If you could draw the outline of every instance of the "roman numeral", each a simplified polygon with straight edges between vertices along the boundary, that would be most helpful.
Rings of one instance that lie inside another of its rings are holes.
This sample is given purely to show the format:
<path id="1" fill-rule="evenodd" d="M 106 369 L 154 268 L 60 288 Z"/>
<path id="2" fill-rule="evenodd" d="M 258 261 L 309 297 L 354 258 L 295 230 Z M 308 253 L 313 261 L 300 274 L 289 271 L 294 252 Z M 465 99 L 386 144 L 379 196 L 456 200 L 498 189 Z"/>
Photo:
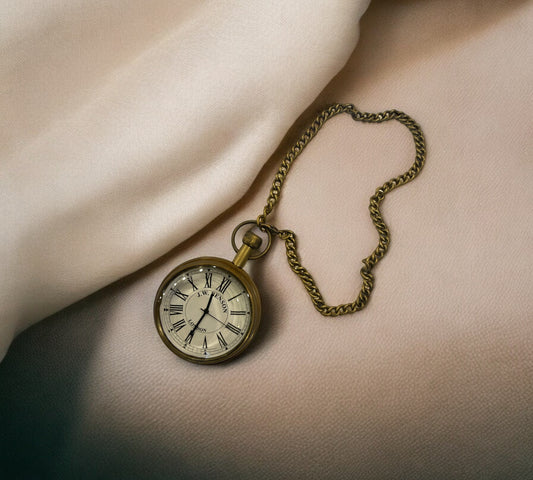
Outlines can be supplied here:
<path id="1" fill-rule="evenodd" d="M 183 293 L 178 289 L 177 288 L 172 290 L 176 296 L 177 296 L 182 300 L 186 300 L 188 297 L 188 295 Z"/>
<path id="2" fill-rule="evenodd" d="M 206 272 L 205 275 L 205 284 L 204 288 L 211 288 L 212 277 L 212 273 L 210 272 Z"/>
<path id="3" fill-rule="evenodd" d="M 233 315 L 244 315 L 248 312 L 244 311 L 230 311 L 230 314 Z"/>
<path id="4" fill-rule="evenodd" d="M 194 291 L 198 290 L 197 286 L 194 283 L 191 277 L 187 277 L 187 281 L 190 283 L 193 288 L 193 292 Z"/>
<path id="5" fill-rule="evenodd" d="M 204 350 L 207 350 L 208 346 L 207 345 L 207 340 L 205 335 L 204 337 L 203 346 Z"/>
<path id="6" fill-rule="evenodd" d="M 175 315 L 183 313 L 183 305 L 170 305 L 169 307 L 170 311 L 169 315 Z"/>
<path id="7" fill-rule="evenodd" d="M 194 329 L 192 329 L 189 333 L 185 340 L 185 344 L 189 344 L 190 345 L 194 335 Z"/>
<path id="8" fill-rule="evenodd" d="M 217 338 L 221 347 L 227 349 L 228 345 L 226 341 L 220 332 L 217 333 Z"/>
<path id="9" fill-rule="evenodd" d="M 223 277 L 222 281 L 217 290 L 224 294 L 227 289 L 232 282 L 229 278 Z"/>
<path id="10" fill-rule="evenodd" d="M 240 330 L 237 326 L 236 326 L 231 323 L 228 322 L 228 324 L 226 324 L 226 328 L 230 330 L 232 332 L 238 335 L 238 334 L 242 334 L 241 328 Z"/>
<path id="11" fill-rule="evenodd" d="M 176 332 L 177 332 L 182 329 L 185 325 L 186 323 L 184 319 L 182 319 L 172 324 L 173 326 L 171 330 L 173 330 Z"/>

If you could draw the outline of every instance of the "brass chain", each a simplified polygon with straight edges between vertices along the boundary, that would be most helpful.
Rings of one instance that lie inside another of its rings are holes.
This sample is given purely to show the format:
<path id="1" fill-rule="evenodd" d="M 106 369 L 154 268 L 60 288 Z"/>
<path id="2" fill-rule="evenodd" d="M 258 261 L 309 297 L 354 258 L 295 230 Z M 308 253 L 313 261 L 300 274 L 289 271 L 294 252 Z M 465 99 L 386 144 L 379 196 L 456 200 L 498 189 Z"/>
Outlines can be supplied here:
<path id="1" fill-rule="evenodd" d="M 413 119 L 403 112 L 396 110 L 390 110 L 380 113 L 367 113 L 358 111 L 352 104 L 340 104 L 336 103 L 323 110 L 315 119 L 287 154 L 281 164 L 276 174 L 263 212 L 256 220 L 258 226 L 261 230 L 270 232 L 285 241 L 287 258 L 291 269 L 296 273 L 303 283 L 312 300 L 315 307 L 323 316 L 337 316 L 355 312 L 364 308 L 368 301 L 374 285 L 374 276 L 371 272 L 373 268 L 383 257 L 387 251 L 390 243 L 390 233 L 382 217 L 380 205 L 387 193 L 413 180 L 420 172 L 424 165 L 426 157 L 426 150 L 424 136 L 420 127 Z M 326 121 L 341 113 L 349 113 L 354 120 L 369 123 L 380 123 L 392 120 L 396 120 L 408 128 L 413 137 L 416 151 L 414 163 L 406 172 L 389 180 L 379 187 L 371 197 L 369 206 L 370 216 L 379 234 L 379 244 L 370 255 L 362 260 L 363 266 L 360 271 L 362 279 L 362 286 L 356 299 L 351 303 L 330 306 L 326 304 L 311 274 L 301 263 L 297 251 L 296 234 L 290 230 L 280 230 L 271 224 L 265 223 L 267 218 L 279 200 L 282 187 L 292 164 L 311 140 L 315 137 Z"/>

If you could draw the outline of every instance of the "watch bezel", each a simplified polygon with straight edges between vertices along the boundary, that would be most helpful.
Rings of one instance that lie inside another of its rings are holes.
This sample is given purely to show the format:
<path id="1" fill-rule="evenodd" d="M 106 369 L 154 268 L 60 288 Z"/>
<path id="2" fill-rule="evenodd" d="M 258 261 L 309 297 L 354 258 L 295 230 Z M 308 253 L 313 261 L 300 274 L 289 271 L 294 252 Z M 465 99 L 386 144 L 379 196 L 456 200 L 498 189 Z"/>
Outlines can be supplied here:
<path id="1" fill-rule="evenodd" d="M 215 364 L 224 362 L 234 358 L 241 354 L 247 347 L 257 332 L 261 316 L 261 302 L 259 292 L 255 284 L 246 271 L 232 263 L 231 261 L 218 257 L 203 256 L 192 259 L 181 264 L 174 268 L 164 279 L 158 289 L 154 303 L 153 309 L 155 322 L 158 333 L 165 345 L 176 355 L 188 361 L 198 364 Z M 249 295 L 250 303 L 250 326 L 237 347 L 223 354 L 213 358 L 207 357 L 203 358 L 187 354 L 176 347 L 168 338 L 165 333 L 161 322 L 160 309 L 164 292 L 170 283 L 180 272 L 194 267 L 211 266 L 209 265 L 224 269 L 229 273 L 236 277 L 243 285 Z"/>

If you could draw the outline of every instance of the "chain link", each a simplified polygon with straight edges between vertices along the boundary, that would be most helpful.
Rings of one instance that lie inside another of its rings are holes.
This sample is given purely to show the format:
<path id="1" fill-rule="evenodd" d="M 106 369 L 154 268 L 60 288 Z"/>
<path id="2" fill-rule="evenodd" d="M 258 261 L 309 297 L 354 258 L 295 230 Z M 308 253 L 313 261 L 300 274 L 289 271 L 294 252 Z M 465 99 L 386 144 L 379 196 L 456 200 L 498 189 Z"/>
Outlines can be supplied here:
<path id="1" fill-rule="evenodd" d="M 390 234 L 381 214 L 380 205 L 387 193 L 413 180 L 420 172 L 424 165 L 426 157 L 426 150 L 424 136 L 420 127 L 413 119 L 403 112 L 396 110 L 390 110 L 380 113 L 367 113 L 358 111 L 352 104 L 340 104 L 336 103 L 323 110 L 315 119 L 287 154 L 281 164 L 275 176 L 263 213 L 259 215 L 256 221 L 259 228 L 264 231 L 268 231 L 285 241 L 287 258 L 291 269 L 296 273 L 303 283 L 312 300 L 315 307 L 323 316 L 337 316 L 358 311 L 365 307 L 370 297 L 374 284 L 374 276 L 371 272 L 373 268 L 383 257 L 387 251 L 390 243 Z M 353 302 L 334 306 L 330 306 L 326 304 L 313 277 L 301 263 L 297 251 L 296 234 L 290 230 L 281 230 L 266 222 L 267 218 L 279 200 L 282 186 L 290 170 L 292 164 L 308 144 L 317 134 L 327 120 L 341 113 L 350 114 L 353 120 L 368 123 L 381 123 L 391 120 L 395 120 L 406 126 L 413 136 L 416 151 L 414 163 L 406 172 L 389 180 L 376 189 L 375 193 L 370 198 L 369 210 L 371 218 L 378 232 L 379 238 L 378 245 L 370 255 L 362 260 L 363 266 L 360 271 L 362 279 L 362 286 L 357 297 Z"/>

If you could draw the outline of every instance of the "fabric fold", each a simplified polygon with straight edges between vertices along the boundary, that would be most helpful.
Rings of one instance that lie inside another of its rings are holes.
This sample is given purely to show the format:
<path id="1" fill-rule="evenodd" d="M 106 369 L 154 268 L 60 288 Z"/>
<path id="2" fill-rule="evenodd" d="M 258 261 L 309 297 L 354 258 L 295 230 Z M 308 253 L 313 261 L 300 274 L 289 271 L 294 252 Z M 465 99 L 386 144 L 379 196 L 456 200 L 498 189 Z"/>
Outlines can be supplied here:
<path id="1" fill-rule="evenodd" d="M 23 14 L 31 3 L 21 2 L 4 8 L 2 45 L 1 83 L 5 88 L 1 103 L 4 130 L 1 183 L 3 229 L 1 235 L 2 280 L 0 339 L 0 358 L 4 355 L 13 336 L 35 322 L 151 262 L 186 239 L 236 202 L 246 191 L 291 124 L 343 66 L 356 45 L 359 20 L 369 1 L 299 2 L 292 4 L 277 2 L 173 2 L 161 0 L 153 3 L 122 2 L 110 4 L 32 4 L 32 15 Z"/>

